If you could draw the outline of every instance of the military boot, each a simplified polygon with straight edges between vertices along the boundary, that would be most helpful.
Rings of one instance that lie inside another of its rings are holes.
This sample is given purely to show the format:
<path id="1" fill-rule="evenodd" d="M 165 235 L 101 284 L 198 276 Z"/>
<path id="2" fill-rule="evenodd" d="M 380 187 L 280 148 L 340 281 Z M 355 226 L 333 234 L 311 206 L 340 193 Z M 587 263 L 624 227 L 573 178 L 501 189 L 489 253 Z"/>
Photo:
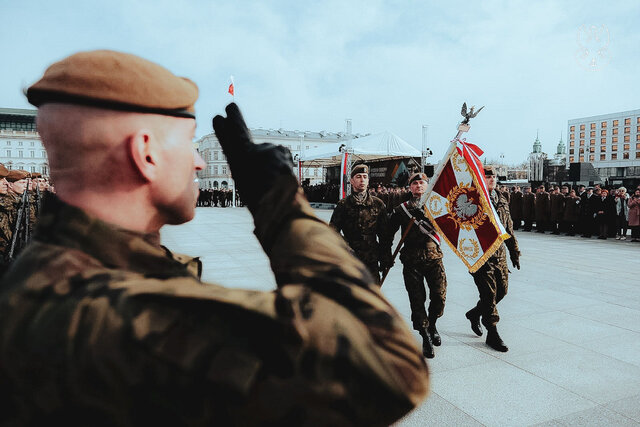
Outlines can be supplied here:
<path id="1" fill-rule="evenodd" d="M 441 344 L 441 337 L 438 332 L 436 328 L 436 320 L 434 319 L 435 320 L 430 320 L 429 327 L 428 325 L 427 331 L 431 338 L 432 344 L 435 346 L 440 346 Z"/>
<path id="2" fill-rule="evenodd" d="M 508 348 L 499 335 L 496 326 L 487 327 L 487 333 L 486 344 L 490 347 L 497 351 L 502 352 L 507 352 Z"/>
<path id="3" fill-rule="evenodd" d="M 465 314 L 466 318 L 470 321 L 472 331 L 478 336 L 482 336 L 483 334 L 482 326 L 480 322 L 480 315 L 478 315 L 476 310 L 475 308 L 470 310 Z"/>
<path id="4" fill-rule="evenodd" d="M 429 359 L 434 358 L 435 355 L 433 345 L 431 340 L 431 336 L 426 329 L 419 332 L 423 339 L 423 344 L 422 349 L 424 357 L 429 358 Z"/>

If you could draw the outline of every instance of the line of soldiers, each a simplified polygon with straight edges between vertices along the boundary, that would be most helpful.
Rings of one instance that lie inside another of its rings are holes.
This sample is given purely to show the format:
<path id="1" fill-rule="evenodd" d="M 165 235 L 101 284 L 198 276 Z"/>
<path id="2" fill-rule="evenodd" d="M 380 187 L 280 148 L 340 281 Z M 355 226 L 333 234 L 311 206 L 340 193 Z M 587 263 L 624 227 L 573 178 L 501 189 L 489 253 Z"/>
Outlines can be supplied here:
<path id="1" fill-rule="evenodd" d="M 351 174 L 352 194 L 338 202 L 329 223 L 337 232 L 342 234 L 354 253 L 370 270 L 377 282 L 381 283 L 380 272 L 385 277 L 394 262 L 391 247 L 397 230 L 401 228 L 403 244 L 400 257 L 403 267 L 403 276 L 410 303 L 413 328 L 420 334 L 423 340 L 423 355 L 428 358 L 435 357 L 434 346 L 441 346 L 441 337 L 436 328 L 437 319 L 443 315 L 446 297 L 447 281 L 437 232 L 420 205 L 421 198 L 427 190 L 428 178 L 424 173 L 414 173 L 409 179 L 410 199 L 406 200 L 387 198 L 393 205 L 389 210 L 382 200 L 367 190 L 369 181 L 367 165 L 361 164 L 353 167 Z M 475 334 L 479 336 L 483 334 L 481 323 L 487 328 L 486 344 L 497 351 L 506 352 L 508 348 L 498 334 L 496 326 L 499 320 L 496 306 L 507 293 L 509 271 L 507 266 L 505 244 L 472 276 L 479 292 L 479 302 L 466 315 Z M 505 243 L 514 266 L 519 269 L 519 250 L 513 231 L 507 198 L 500 192 L 495 190 L 497 177 L 492 169 L 485 169 L 485 177 L 495 208 L 510 237 Z M 428 313 L 425 307 L 427 296 L 425 282 L 429 290 L 429 302 Z"/>
<path id="2" fill-rule="evenodd" d="M 627 202 L 629 198 L 624 187 L 610 190 L 604 189 L 597 185 L 593 188 L 580 185 L 576 190 L 565 184 L 561 186 L 550 186 L 548 193 L 544 185 L 537 186 L 535 195 L 530 187 L 524 187 L 524 192 L 517 186 L 510 191 L 505 186 L 501 186 L 501 191 L 509 201 L 511 214 L 515 231 L 522 226 L 524 231 L 532 231 L 534 222 L 537 233 L 544 233 L 548 231 L 555 235 L 565 233 L 569 236 L 573 236 L 579 233 L 584 237 L 589 238 L 596 234 L 601 239 L 615 236 L 619 239 L 626 239 L 628 212 Z"/>
<path id="3" fill-rule="evenodd" d="M 49 187 L 48 181 L 38 173 L 32 173 L 22 170 L 8 170 L 4 165 L 0 164 L 0 275 L 4 272 L 10 263 L 25 246 L 30 241 L 34 226 L 41 210 L 42 200 Z"/>
<path id="4" fill-rule="evenodd" d="M 198 196 L 197 205 L 199 207 L 227 207 L 232 205 L 233 201 L 233 190 L 227 189 L 201 189 Z M 240 200 L 237 197 L 236 200 Z"/>

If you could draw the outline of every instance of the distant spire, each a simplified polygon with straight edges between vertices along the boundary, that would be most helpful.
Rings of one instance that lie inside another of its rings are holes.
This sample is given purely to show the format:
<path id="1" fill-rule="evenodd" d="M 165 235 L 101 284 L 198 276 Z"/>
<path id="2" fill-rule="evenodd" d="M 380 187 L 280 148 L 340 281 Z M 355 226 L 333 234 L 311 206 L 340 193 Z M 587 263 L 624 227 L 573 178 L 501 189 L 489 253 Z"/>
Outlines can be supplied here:
<path id="1" fill-rule="evenodd" d="M 561 155 L 565 155 L 566 153 L 566 146 L 563 141 L 562 137 L 562 133 L 561 131 L 560 138 L 557 148 L 557 153 L 555 154 Z"/>
<path id="2" fill-rule="evenodd" d="M 537 129 L 536 135 L 536 139 L 533 145 L 533 153 L 541 153 L 541 144 L 539 140 L 539 132 Z"/>

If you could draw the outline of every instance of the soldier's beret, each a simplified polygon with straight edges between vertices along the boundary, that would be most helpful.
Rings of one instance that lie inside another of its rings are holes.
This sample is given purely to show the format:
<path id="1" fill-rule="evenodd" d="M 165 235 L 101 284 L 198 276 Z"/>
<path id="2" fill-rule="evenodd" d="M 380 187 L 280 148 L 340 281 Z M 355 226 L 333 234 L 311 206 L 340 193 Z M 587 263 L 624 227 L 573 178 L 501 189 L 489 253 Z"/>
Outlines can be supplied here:
<path id="1" fill-rule="evenodd" d="M 3 164 L 0 164 L 0 178 L 4 178 L 8 175 L 9 171 Z"/>
<path id="2" fill-rule="evenodd" d="M 419 180 L 428 181 L 428 179 L 427 175 L 423 173 L 418 172 L 413 174 L 412 174 L 410 178 L 409 179 L 408 184 L 410 184 L 414 181 Z"/>
<path id="3" fill-rule="evenodd" d="M 357 174 L 362 173 L 369 173 L 369 169 L 367 165 L 363 164 L 358 164 L 352 168 L 351 175 L 351 177 L 353 177 Z"/>
<path id="4" fill-rule="evenodd" d="M 22 170 L 10 170 L 7 175 L 6 177 L 7 181 L 11 182 L 15 182 L 24 179 L 28 178 L 30 174 L 28 171 Z"/>
<path id="5" fill-rule="evenodd" d="M 489 166 L 485 166 L 484 168 L 484 172 L 485 176 L 495 176 L 495 171 L 493 167 Z"/>
<path id="6" fill-rule="evenodd" d="M 40 178 L 42 177 L 41 173 L 36 172 L 32 172 L 31 174 L 31 178 Z"/>
<path id="7" fill-rule="evenodd" d="M 36 107 L 52 102 L 78 104 L 110 109 L 159 114 L 180 117 L 195 118 L 194 104 L 198 97 L 198 88 L 190 79 L 176 76 L 164 67 L 134 55 L 125 53 L 106 50 L 99 50 L 77 53 L 51 65 L 40 80 L 27 89 L 26 94 L 28 101 Z"/>

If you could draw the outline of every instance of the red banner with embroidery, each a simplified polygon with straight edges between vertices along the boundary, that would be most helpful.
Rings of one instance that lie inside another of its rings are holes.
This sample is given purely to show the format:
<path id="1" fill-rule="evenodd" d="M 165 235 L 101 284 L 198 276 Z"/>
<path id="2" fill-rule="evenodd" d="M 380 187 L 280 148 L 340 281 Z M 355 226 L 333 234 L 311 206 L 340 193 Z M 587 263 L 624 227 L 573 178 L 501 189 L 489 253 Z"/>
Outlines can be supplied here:
<path id="1" fill-rule="evenodd" d="M 425 212 L 440 234 L 471 272 L 476 272 L 509 236 L 501 222 L 491 201 L 484 177 L 484 169 L 479 157 L 484 153 L 480 148 L 463 140 L 454 140 L 455 149 L 450 150 L 448 156 L 444 159 L 437 175 L 433 177 L 432 189 L 425 201 Z"/>

